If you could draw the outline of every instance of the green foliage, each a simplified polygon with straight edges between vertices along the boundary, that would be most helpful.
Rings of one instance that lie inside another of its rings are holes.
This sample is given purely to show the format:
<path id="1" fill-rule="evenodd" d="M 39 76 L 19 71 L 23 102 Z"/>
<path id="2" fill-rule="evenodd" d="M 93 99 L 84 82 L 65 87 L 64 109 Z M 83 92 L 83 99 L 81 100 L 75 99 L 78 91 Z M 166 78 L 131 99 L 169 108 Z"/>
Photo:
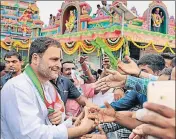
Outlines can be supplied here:
<path id="1" fill-rule="evenodd" d="M 102 49 L 103 49 L 106 54 L 108 55 L 113 69 L 117 69 L 117 60 L 112 53 L 110 49 L 110 48 L 107 47 L 105 43 L 104 43 L 102 39 L 98 38 L 96 40 L 91 42 L 91 44 L 97 48 Z"/>

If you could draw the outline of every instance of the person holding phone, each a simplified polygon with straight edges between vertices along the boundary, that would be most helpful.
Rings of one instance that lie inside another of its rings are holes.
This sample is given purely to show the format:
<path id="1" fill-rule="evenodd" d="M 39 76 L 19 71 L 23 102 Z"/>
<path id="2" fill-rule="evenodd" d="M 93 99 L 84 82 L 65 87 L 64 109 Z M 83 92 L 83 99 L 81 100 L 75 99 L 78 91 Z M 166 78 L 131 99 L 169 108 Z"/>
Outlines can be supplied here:
<path id="1" fill-rule="evenodd" d="M 144 103 L 143 107 L 148 110 L 147 112 L 141 111 L 136 113 L 136 118 L 141 121 L 145 123 L 135 128 L 131 134 L 129 138 L 130 139 L 141 139 L 146 136 L 149 135 L 159 138 L 168 139 L 175 139 L 176 135 L 175 130 L 176 127 L 175 122 L 175 110 L 171 108 L 166 106 L 153 103 L 147 103 L 149 102 L 145 103 Z"/>

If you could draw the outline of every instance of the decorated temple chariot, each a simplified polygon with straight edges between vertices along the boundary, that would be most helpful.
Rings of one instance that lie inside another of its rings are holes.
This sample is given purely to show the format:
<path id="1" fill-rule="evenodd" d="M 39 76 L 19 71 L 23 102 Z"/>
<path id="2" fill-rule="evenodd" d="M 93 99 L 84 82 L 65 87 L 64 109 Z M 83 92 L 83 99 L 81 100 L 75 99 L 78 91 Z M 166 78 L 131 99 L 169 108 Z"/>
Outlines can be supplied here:
<path id="1" fill-rule="evenodd" d="M 27 53 L 30 45 L 31 41 L 38 37 L 45 37 L 43 36 L 51 37 L 57 40 L 61 43 L 64 53 L 64 60 L 76 59 L 79 55 L 89 55 L 89 60 L 100 66 L 101 64 L 102 54 L 104 54 L 104 49 L 109 49 L 116 58 L 129 54 L 133 58 L 138 59 L 146 53 L 155 53 L 170 52 L 175 54 L 175 21 L 174 17 L 169 15 L 166 5 L 161 1 L 152 1 L 141 17 L 135 7 L 128 9 L 126 0 L 115 0 L 108 4 L 107 1 L 101 1 L 97 6 L 97 11 L 92 14 L 92 7 L 86 1 L 74 0 L 64 0 L 60 8 L 58 5 L 58 11 L 55 15 L 49 14 L 49 22 L 47 26 L 43 26 L 43 23 L 40 19 L 39 14 L 39 10 L 34 0 L 19 0 L 21 1 L 2 2 L 1 7 L 1 32 L 2 30 L 1 39 L 1 48 L 4 51 L 11 49 L 12 47 L 16 49 Z"/>

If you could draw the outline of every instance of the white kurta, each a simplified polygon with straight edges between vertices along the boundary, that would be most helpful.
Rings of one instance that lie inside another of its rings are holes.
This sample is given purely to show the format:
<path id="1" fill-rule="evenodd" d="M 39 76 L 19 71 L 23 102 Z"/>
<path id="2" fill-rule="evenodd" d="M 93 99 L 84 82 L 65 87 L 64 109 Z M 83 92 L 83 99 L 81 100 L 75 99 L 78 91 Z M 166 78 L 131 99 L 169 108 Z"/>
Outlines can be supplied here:
<path id="1" fill-rule="evenodd" d="M 4 139 L 57 139 L 66 139 L 68 138 L 68 134 L 66 125 L 63 123 L 57 126 L 53 125 L 51 125 L 48 119 L 48 112 L 46 107 L 44 103 L 40 97 L 36 89 L 31 81 L 25 73 L 23 73 L 18 76 L 11 79 L 5 84 L 1 91 L 1 134 Z"/>

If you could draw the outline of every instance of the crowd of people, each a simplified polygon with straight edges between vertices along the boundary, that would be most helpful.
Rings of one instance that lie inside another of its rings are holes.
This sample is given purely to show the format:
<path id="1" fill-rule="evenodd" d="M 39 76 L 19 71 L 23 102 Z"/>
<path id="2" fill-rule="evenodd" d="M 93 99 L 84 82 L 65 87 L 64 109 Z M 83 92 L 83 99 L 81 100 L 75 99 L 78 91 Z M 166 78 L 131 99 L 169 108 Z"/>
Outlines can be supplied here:
<path id="1" fill-rule="evenodd" d="M 13 50 L 7 52 L 4 57 L 5 64 L 1 63 L 1 111 L 1 139 L 65 139 L 69 138 L 82 139 L 132 139 L 143 139 L 147 137 L 169 139 L 175 139 L 175 109 L 163 105 L 147 102 L 148 83 L 158 81 L 175 81 L 175 66 L 176 64 L 175 55 L 167 54 L 146 54 L 138 60 L 126 56 L 121 60 L 117 60 L 117 70 L 111 69 L 111 65 L 110 60 L 107 55 L 104 55 L 101 69 L 96 70 L 92 68 L 86 56 L 82 56 L 78 59 L 80 68 L 72 61 L 64 61 L 61 46 L 56 40 L 46 37 L 40 37 L 32 42 L 29 51 L 29 63 L 22 69 L 24 63 L 20 54 Z"/>

